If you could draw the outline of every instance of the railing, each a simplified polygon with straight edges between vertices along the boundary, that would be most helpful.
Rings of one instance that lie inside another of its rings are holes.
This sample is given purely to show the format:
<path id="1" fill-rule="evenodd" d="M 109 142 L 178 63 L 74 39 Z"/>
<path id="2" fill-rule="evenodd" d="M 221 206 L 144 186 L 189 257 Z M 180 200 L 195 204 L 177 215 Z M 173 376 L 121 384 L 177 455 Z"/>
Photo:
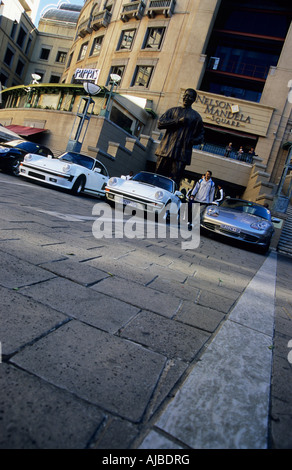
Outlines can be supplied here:
<path id="1" fill-rule="evenodd" d="M 142 19 L 146 5 L 143 1 L 137 1 L 135 2 L 127 3 L 123 5 L 121 16 L 122 21 L 127 21 L 131 18 L 133 17 L 140 20 Z"/>
<path id="2" fill-rule="evenodd" d="M 192 148 L 196 149 L 201 150 L 205 152 L 212 153 L 214 154 L 223 156 L 225 158 L 231 159 L 248 163 L 252 164 L 253 162 L 253 155 L 250 154 L 245 152 L 239 155 L 237 151 L 231 151 L 228 157 L 226 156 L 225 155 L 225 147 L 212 144 L 208 143 L 206 143 L 202 145 L 197 145 Z"/>
<path id="3" fill-rule="evenodd" d="M 96 30 L 103 26 L 106 27 L 108 26 L 111 20 L 111 18 L 112 14 L 107 10 L 104 10 L 100 12 L 93 16 L 91 23 L 91 27 L 95 30 Z"/>
<path id="4" fill-rule="evenodd" d="M 222 64 L 223 60 L 216 63 L 212 62 L 207 66 L 207 69 L 220 72 L 230 73 L 236 75 L 241 75 L 249 77 L 262 79 L 266 79 L 269 72 L 270 66 L 265 65 L 261 65 L 243 62 L 239 63 L 237 61 L 229 62 L 226 64 Z"/>
<path id="5" fill-rule="evenodd" d="M 151 0 L 150 3 L 147 13 L 148 17 L 153 17 L 157 14 L 162 14 L 166 17 L 170 17 L 173 14 L 176 2 L 176 0 Z"/>

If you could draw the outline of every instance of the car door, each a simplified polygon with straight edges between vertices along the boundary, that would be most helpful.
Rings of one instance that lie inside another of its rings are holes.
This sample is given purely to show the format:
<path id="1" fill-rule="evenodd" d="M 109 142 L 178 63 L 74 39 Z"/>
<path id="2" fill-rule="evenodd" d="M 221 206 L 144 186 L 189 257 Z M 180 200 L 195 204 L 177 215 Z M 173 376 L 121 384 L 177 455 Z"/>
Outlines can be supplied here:
<path id="1" fill-rule="evenodd" d="M 108 180 L 109 176 L 106 168 L 98 161 L 96 161 L 93 170 L 89 171 L 87 176 L 86 183 L 84 190 L 84 191 L 88 191 L 92 193 L 104 194 L 104 189 Z"/>

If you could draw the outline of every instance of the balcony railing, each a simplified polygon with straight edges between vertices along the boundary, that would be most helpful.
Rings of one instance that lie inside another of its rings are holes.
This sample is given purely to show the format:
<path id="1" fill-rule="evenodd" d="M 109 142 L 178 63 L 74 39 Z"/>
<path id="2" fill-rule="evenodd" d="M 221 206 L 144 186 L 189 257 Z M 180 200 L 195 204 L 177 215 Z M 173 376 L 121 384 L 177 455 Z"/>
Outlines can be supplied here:
<path id="1" fill-rule="evenodd" d="M 163 15 L 166 17 L 170 17 L 173 15 L 175 6 L 176 4 L 176 0 L 151 0 L 150 3 L 147 13 L 148 17 L 151 18 L 155 17 L 157 15 Z"/>
<path id="2" fill-rule="evenodd" d="M 141 20 L 144 14 L 145 9 L 146 5 L 143 1 L 135 1 L 137 2 L 132 2 L 124 4 L 123 7 L 121 15 L 121 20 L 124 22 L 129 21 L 129 19 L 134 18 L 138 20 Z"/>
<path id="3" fill-rule="evenodd" d="M 241 62 L 239 63 L 236 61 L 229 62 L 225 64 L 217 57 L 217 61 L 211 60 L 210 61 L 207 68 L 209 70 L 236 75 L 249 77 L 257 79 L 266 79 L 269 72 L 270 66 L 266 65 L 261 65 L 250 63 Z"/>
<path id="4" fill-rule="evenodd" d="M 228 159 L 230 159 L 252 164 L 253 162 L 253 156 L 250 154 L 245 152 L 240 155 L 238 155 L 237 151 L 231 151 L 231 152 L 228 157 L 225 157 L 225 151 L 225 147 L 216 145 L 210 143 L 206 143 L 202 145 L 197 145 L 192 148 L 196 149 L 201 150 L 205 152 L 211 153 L 222 156 Z"/>
<path id="5" fill-rule="evenodd" d="M 93 16 L 91 23 L 91 28 L 95 30 L 97 30 L 102 27 L 104 27 L 106 28 L 109 24 L 110 23 L 112 14 L 107 10 L 104 10 Z"/>
<path id="6" fill-rule="evenodd" d="M 92 28 L 91 30 L 89 20 L 87 20 L 83 22 L 79 25 L 77 32 L 77 35 L 83 38 L 84 37 L 92 32 Z"/>

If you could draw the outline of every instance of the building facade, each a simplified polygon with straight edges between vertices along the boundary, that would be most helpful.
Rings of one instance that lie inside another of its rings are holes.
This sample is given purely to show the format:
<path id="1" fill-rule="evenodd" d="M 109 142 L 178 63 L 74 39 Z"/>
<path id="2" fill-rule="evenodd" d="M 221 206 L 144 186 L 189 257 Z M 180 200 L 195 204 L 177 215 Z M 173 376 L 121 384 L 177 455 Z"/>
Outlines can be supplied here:
<path id="1" fill-rule="evenodd" d="M 118 74 L 121 78 L 118 87 L 119 93 L 145 98 L 156 114 L 161 115 L 166 109 L 181 104 L 181 98 L 185 88 L 192 87 L 198 91 L 198 99 L 194 106 L 202 115 L 206 129 L 205 147 L 209 152 L 224 155 L 224 147 L 232 141 L 234 159 L 241 146 L 244 152 L 244 161 L 248 162 L 250 151 L 258 155 L 271 181 L 275 183 L 279 180 L 287 153 L 282 144 L 288 140 L 291 132 L 291 103 L 289 99 L 289 90 L 292 84 L 292 32 L 291 27 L 292 9 L 289 3 L 284 1 L 262 0 L 255 2 L 248 0 L 147 0 L 134 1 L 115 0 L 87 0 L 81 10 L 75 35 L 62 78 L 63 83 L 76 83 L 76 70 L 96 70 L 99 85 L 108 86 L 111 73 Z M 157 121 L 153 121 L 145 132 L 155 133 Z"/>
<path id="2" fill-rule="evenodd" d="M 27 72 L 30 62 L 37 36 L 37 32 L 33 22 L 35 18 L 40 0 L 0 0 L 0 41 L 1 45 L 0 52 L 0 82 L 2 87 L 7 87 L 19 85 L 24 83 Z"/>

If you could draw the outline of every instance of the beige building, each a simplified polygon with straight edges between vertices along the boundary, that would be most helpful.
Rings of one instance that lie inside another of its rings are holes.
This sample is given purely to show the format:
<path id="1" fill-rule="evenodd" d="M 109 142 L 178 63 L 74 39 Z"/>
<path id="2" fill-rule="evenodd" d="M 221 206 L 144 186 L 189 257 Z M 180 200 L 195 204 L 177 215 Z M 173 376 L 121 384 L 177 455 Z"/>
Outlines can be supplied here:
<path id="1" fill-rule="evenodd" d="M 209 163 L 209 154 L 218 155 L 224 160 L 224 148 L 230 141 L 234 144 L 234 159 L 241 145 L 244 150 L 244 162 L 249 163 L 249 151 L 254 150 L 258 158 L 252 160 L 259 164 L 255 187 L 260 188 L 258 179 L 263 180 L 264 188 L 254 190 L 251 184 L 245 197 L 258 198 L 262 201 L 271 193 L 270 183 L 278 183 L 288 151 L 282 147 L 291 134 L 291 101 L 288 94 L 292 76 L 292 49 L 291 9 L 285 2 L 267 1 L 258 2 L 219 0 L 142 0 L 138 1 L 110 0 L 105 1 L 87 0 L 82 8 L 78 22 L 77 31 L 62 78 L 63 83 L 78 83 L 77 70 L 95 70 L 98 84 L 104 86 L 109 85 L 111 72 L 121 76 L 117 91 L 124 95 L 147 99 L 147 105 L 159 116 L 167 109 L 180 104 L 183 91 L 190 86 L 198 90 L 198 100 L 194 107 L 202 114 L 206 132 L 206 147 L 197 151 L 198 156 Z M 150 122 L 141 132 L 155 136 L 156 124 L 156 120 Z M 220 171 L 219 178 L 231 183 L 233 177 Z M 189 171 L 196 173 L 196 156 Z M 226 162 L 222 162 L 222 167 L 226 172 Z"/>

